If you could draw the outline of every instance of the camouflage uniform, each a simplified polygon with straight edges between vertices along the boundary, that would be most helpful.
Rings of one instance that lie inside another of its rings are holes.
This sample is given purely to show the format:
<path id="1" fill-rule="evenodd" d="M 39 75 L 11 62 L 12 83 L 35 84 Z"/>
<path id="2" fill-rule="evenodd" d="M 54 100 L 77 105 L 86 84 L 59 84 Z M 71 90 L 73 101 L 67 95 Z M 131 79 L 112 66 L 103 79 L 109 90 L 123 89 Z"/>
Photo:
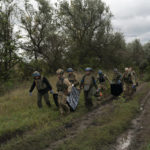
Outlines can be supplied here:
<path id="1" fill-rule="evenodd" d="M 68 74 L 68 78 L 69 82 L 75 86 L 75 87 L 79 85 L 79 83 L 76 78 L 76 76 L 73 72 L 72 74 Z"/>
<path id="2" fill-rule="evenodd" d="M 105 94 L 106 88 L 107 90 L 106 85 L 106 81 L 108 80 L 109 81 L 108 77 L 104 74 L 102 73 L 103 74 L 98 74 L 97 78 L 98 88 L 100 90 L 97 91 L 95 96 L 97 97 L 97 100 L 101 100 Z"/>
<path id="3" fill-rule="evenodd" d="M 112 84 L 117 84 L 119 83 L 117 82 L 122 80 L 122 76 L 120 72 L 114 72 L 112 80 Z"/>
<path id="4" fill-rule="evenodd" d="M 70 108 L 67 103 L 67 97 L 71 91 L 72 87 L 72 86 L 68 79 L 63 77 L 59 79 L 56 85 L 58 93 L 58 97 L 59 109 L 61 114 L 64 114 L 65 110 L 68 114 L 70 112 Z"/>
<path id="5" fill-rule="evenodd" d="M 37 97 L 37 103 L 39 108 L 43 107 L 42 106 L 42 98 L 43 96 L 46 103 L 50 108 L 51 105 L 49 99 L 48 91 L 51 91 L 52 89 L 52 87 L 48 81 L 45 77 L 41 78 L 41 76 L 39 79 L 35 80 L 34 81 L 30 89 L 30 92 L 32 92 L 36 86 L 38 92 L 37 95 L 38 99 Z"/>
<path id="6" fill-rule="evenodd" d="M 133 85 L 134 83 L 137 87 L 138 85 L 138 83 L 136 74 L 134 70 L 132 71 L 131 72 L 132 77 L 133 81 Z"/>
<path id="7" fill-rule="evenodd" d="M 134 77 L 132 73 L 130 72 L 125 72 L 122 79 L 124 86 L 124 92 L 125 96 L 131 96 L 133 92 L 133 87 L 131 86 L 136 85 L 136 82 Z"/>
<path id="8" fill-rule="evenodd" d="M 107 90 L 106 89 L 106 81 L 108 80 L 109 81 L 107 76 L 104 74 L 100 74 L 102 75 L 98 75 L 97 78 L 98 85 L 100 85 L 97 87 L 103 91 Z"/>
<path id="9" fill-rule="evenodd" d="M 96 82 L 94 77 L 90 74 L 91 75 L 85 75 L 82 79 L 80 87 L 84 89 L 84 93 L 85 105 L 88 109 L 89 108 L 92 106 L 93 106 L 92 99 L 93 94 L 94 96 L 94 86 L 97 90 L 97 87 Z"/>
<path id="10" fill-rule="evenodd" d="M 129 70 L 132 76 L 133 81 L 133 85 L 135 85 L 135 87 L 139 85 L 138 84 L 138 83 L 136 74 L 132 67 L 130 67 Z M 135 89 L 136 89 L 137 88 L 135 88 Z"/>

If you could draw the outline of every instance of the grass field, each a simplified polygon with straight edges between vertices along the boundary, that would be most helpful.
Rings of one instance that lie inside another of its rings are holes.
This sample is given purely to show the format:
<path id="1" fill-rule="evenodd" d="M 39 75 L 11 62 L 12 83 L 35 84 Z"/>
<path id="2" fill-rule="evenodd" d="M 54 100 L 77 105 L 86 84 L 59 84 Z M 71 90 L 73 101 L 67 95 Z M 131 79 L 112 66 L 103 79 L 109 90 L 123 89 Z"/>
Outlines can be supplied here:
<path id="1" fill-rule="evenodd" d="M 37 109 L 36 98 L 36 90 L 30 98 L 27 87 L 31 87 L 29 83 L 26 86 L 13 91 L 7 94 L 0 98 L 0 150 L 40 150 L 46 148 L 51 143 L 63 137 L 67 134 L 63 127 L 66 124 L 77 118 L 81 117 L 87 113 L 87 111 L 84 106 L 83 94 L 81 94 L 80 102 L 77 111 L 67 116 L 61 117 L 53 102 L 52 104 L 52 108 L 48 108 L 45 104 L 42 109 Z M 109 109 L 105 116 L 99 116 L 95 121 L 96 126 L 88 128 L 81 133 L 80 133 L 78 137 L 74 139 L 70 139 L 67 143 L 59 146 L 58 149 L 67 150 L 74 149 L 78 150 L 82 149 L 89 150 L 96 150 L 96 147 L 103 147 L 107 149 L 109 144 L 113 143 L 118 135 L 122 133 L 129 125 L 130 121 L 134 118 L 138 111 L 139 105 L 138 99 L 144 95 L 146 91 L 143 91 L 143 93 L 139 93 L 134 99 L 128 103 L 124 103 L 124 100 L 121 98 L 120 100 L 113 103 L 115 109 L 113 112 L 109 112 Z M 50 80 L 53 86 L 56 81 L 56 77 L 51 77 Z M 52 96 L 51 101 L 52 103 Z"/>
<path id="2" fill-rule="evenodd" d="M 30 142 L 32 138 L 37 138 L 41 136 L 41 134 L 47 133 L 47 131 L 52 131 L 57 130 L 58 127 L 63 126 L 63 125 L 71 120 L 80 116 L 86 112 L 86 109 L 80 109 L 80 107 L 83 107 L 83 100 L 81 99 L 78 111 L 77 112 L 72 114 L 72 115 L 61 118 L 61 122 L 60 119 L 60 115 L 56 107 L 53 102 L 52 97 L 53 96 L 50 97 L 52 104 L 52 108 L 48 108 L 43 102 L 43 109 L 38 109 L 37 106 L 36 94 L 36 90 L 34 91 L 33 96 L 29 96 L 29 90 L 28 85 L 30 88 L 30 84 L 27 84 L 26 87 L 23 87 L 19 89 L 13 91 L 0 98 L 0 143 L 4 143 L 5 144 L 0 144 L 2 150 L 5 146 L 3 145 L 10 145 L 7 143 L 19 142 L 26 141 L 28 144 L 28 139 Z M 56 77 L 51 77 L 50 80 L 52 85 L 55 85 L 56 81 Z M 9 149 L 13 149 L 12 145 Z M 9 140 L 9 142 L 5 141 Z M 22 138 L 23 135 L 23 140 Z"/>

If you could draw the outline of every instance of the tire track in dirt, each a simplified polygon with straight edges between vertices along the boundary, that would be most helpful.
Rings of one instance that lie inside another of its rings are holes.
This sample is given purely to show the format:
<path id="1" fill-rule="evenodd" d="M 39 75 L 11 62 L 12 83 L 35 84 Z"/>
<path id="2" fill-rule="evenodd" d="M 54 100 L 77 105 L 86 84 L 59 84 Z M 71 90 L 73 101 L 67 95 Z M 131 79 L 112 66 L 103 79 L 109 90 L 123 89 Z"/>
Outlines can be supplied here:
<path id="1" fill-rule="evenodd" d="M 111 96 L 107 98 L 106 99 L 106 100 L 100 104 L 97 108 L 90 112 L 85 115 L 79 119 L 74 121 L 69 124 L 66 125 L 65 128 L 67 134 L 66 135 L 66 136 L 55 142 L 51 143 L 49 147 L 46 149 L 44 150 L 53 150 L 57 148 L 60 145 L 66 142 L 71 139 L 76 137 L 76 136 L 87 128 L 91 126 L 93 126 L 94 120 L 97 119 L 97 116 L 101 116 L 108 112 L 106 112 L 106 110 L 113 111 L 114 107 L 111 103 L 114 98 L 115 97 Z M 136 93 L 135 94 L 142 91 L 145 88 L 146 84 L 147 83 L 143 83 L 143 84 L 139 86 Z M 110 145 L 110 149 L 113 150 L 130 150 L 128 149 L 117 149 L 119 148 L 115 145 Z M 144 107 L 144 103 L 145 105 L 147 100 L 150 96 L 150 93 L 148 93 L 143 100 L 141 100 Z M 134 120 L 133 120 L 131 129 L 135 128 L 134 126 L 138 127 L 137 126 L 136 120 L 138 122 L 138 119 L 136 119 Z M 133 133 L 132 131 L 131 133 Z"/>
<path id="2" fill-rule="evenodd" d="M 113 111 L 113 105 L 110 105 L 112 100 L 113 100 L 113 96 L 109 96 L 105 101 L 105 103 L 101 103 L 101 105 L 97 106 L 97 108 L 90 112 L 85 115 L 79 119 L 75 121 L 68 125 L 68 127 L 66 127 L 67 133 L 66 137 L 64 137 L 61 139 L 55 142 L 50 144 L 50 146 L 45 150 L 54 150 L 58 146 L 66 142 L 66 141 L 75 137 L 80 133 L 90 126 L 92 126 L 94 121 L 97 117 L 97 116 L 101 116 L 106 113 L 106 110 L 110 110 L 112 109 Z"/>
<path id="3" fill-rule="evenodd" d="M 150 109 L 150 92 L 146 92 L 148 93 L 144 96 L 144 98 L 140 100 L 141 104 L 141 106 L 140 111 L 141 111 L 139 115 L 136 119 L 132 120 L 130 129 L 129 129 L 124 133 L 117 139 L 116 146 L 115 150 L 141 150 L 141 146 L 143 145 L 145 138 L 144 139 L 145 135 L 142 133 L 144 132 L 143 130 L 147 131 L 145 133 L 149 134 L 150 132 L 150 127 L 146 126 L 149 124 L 145 125 L 146 121 L 148 123 L 150 123 L 150 112 L 149 107 Z M 146 87 L 146 83 L 143 84 L 143 85 L 138 88 L 137 92 L 139 92 L 144 88 Z M 148 114 L 147 117 L 146 119 L 145 114 Z M 149 111 L 149 113 L 146 111 L 149 110 Z"/>
<path id="4" fill-rule="evenodd" d="M 147 139 L 148 141 L 150 138 L 150 92 L 147 94 L 149 95 L 145 101 L 142 105 L 141 110 L 142 111 L 140 116 L 137 121 L 139 125 L 137 127 L 139 128 L 137 128 L 135 133 L 133 134 L 135 135 L 128 150 L 143 150 L 143 149 L 145 150 L 144 147 L 147 143 Z"/>

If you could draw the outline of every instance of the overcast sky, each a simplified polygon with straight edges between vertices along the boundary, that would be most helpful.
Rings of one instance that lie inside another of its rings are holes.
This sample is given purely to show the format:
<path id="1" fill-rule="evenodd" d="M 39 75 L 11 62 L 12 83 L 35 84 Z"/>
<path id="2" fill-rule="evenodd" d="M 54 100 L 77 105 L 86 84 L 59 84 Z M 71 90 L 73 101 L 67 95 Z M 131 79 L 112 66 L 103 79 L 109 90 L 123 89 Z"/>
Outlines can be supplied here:
<path id="1" fill-rule="evenodd" d="M 123 32 L 126 38 L 127 42 L 129 42 L 135 39 L 136 38 L 140 39 L 142 42 L 143 43 L 150 41 L 150 0 L 104 0 L 109 6 L 114 16 L 112 22 L 115 29 L 115 30 Z"/>
<path id="2" fill-rule="evenodd" d="M 146 43 L 146 42 L 150 41 L 150 0 L 103 0 L 110 8 L 110 9 L 114 16 L 112 22 L 115 31 L 118 31 L 123 32 L 127 42 L 130 42 L 137 38 L 138 39 L 140 39 L 142 43 Z M 49 0 L 53 3 L 57 0 Z M 35 0 L 31 0 L 33 1 Z"/>

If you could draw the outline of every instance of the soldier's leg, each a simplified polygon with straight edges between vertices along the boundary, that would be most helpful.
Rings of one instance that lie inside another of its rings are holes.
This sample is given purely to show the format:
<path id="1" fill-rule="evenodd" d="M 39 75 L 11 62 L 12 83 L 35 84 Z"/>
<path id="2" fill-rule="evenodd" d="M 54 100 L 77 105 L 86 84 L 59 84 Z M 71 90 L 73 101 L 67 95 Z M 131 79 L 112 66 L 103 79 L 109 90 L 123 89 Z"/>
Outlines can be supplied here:
<path id="1" fill-rule="evenodd" d="M 38 93 L 37 96 L 37 104 L 39 108 L 42 108 L 42 94 Z"/>
<path id="2" fill-rule="evenodd" d="M 93 93 L 93 89 L 91 89 L 88 93 L 87 101 L 88 105 L 88 107 L 92 107 L 93 106 L 92 99 Z"/>
<path id="3" fill-rule="evenodd" d="M 92 98 L 88 98 L 87 100 L 88 102 L 87 106 L 90 107 L 94 106 L 93 105 L 92 100 Z"/>
<path id="4" fill-rule="evenodd" d="M 106 89 L 106 83 L 104 82 L 105 83 L 101 83 L 101 90 L 103 93 Z"/>
<path id="5" fill-rule="evenodd" d="M 130 96 L 131 95 L 131 91 L 130 84 L 128 84 L 127 87 L 127 96 Z"/>
<path id="6" fill-rule="evenodd" d="M 51 104 L 50 104 L 48 92 L 43 95 L 44 97 L 45 102 L 49 108 L 50 106 L 51 108 Z"/>
<path id="7" fill-rule="evenodd" d="M 88 92 L 86 91 L 84 91 L 84 94 L 85 106 L 88 107 Z"/>
<path id="8" fill-rule="evenodd" d="M 132 100 L 131 99 L 131 90 L 132 86 L 129 84 L 127 84 L 127 94 L 126 101 Z"/>
<path id="9" fill-rule="evenodd" d="M 127 96 L 127 84 L 125 82 L 123 87 L 124 95 L 125 96 Z"/>
<path id="10" fill-rule="evenodd" d="M 63 95 L 63 101 L 62 102 L 64 103 L 62 103 L 64 110 L 68 113 L 70 113 L 70 108 L 67 103 L 67 96 L 65 95 Z"/>
<path id="11" fill-rule="evenodd" d="M 91 106 L 89 107 L 93 106 L 92 97 L 88 97 L 88 106 Z"/>
<path id="12" fill-rule="evenodd" d="M 133 90 L 132 85 L 131 84 L 129 88 L 129 92 L 130 96 L 132 96 L 134 92 L 134 88 Z"/>
<path id="13" fill-rule="evenodd" d="M 103 84 L 102 82 L 101 91 L 102 96 L 101 94 L 101 99 L 102 99 L 107 96 L 108 92 L 107 94 L 107 86 L 105 81 Z"/>
<path id="14" fill-rule="evenodd" d="M 97 101 L 99 101 L 101 100 L 100 93 L 100 92 L 96 92 L 95 97 L 96 95 Z M 101 92 L 101 85 L 99 83 L 98 88 Z"/>
<path id="15" fill-rule="evenodd" d="M 62 93 L 58 93 L 58 98 L 59 110 L 61 114 L 64 114 L 62 103 L 63 98 L 63 94 Z"/>

